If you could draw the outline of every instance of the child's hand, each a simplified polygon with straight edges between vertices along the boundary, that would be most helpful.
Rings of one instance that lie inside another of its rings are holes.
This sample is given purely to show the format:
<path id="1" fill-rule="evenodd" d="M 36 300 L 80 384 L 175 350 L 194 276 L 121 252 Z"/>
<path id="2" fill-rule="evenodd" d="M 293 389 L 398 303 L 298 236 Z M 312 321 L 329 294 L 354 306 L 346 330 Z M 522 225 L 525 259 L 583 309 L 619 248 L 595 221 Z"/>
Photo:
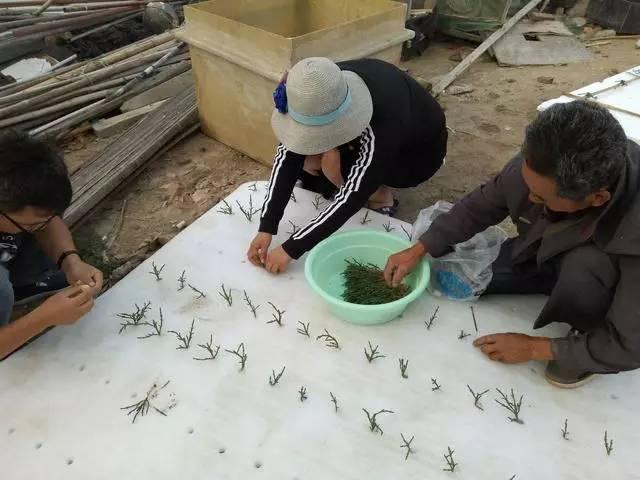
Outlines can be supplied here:
<path id="1" fill-rule="evenodd" d="M 84 285 L 66 288 L 62 291 L 57 293 L 46 300 L 38 309 L 47 325 L 69 325 L 74 323 L 90 310 L 94 304 L 94 300 L 91 291 L 91 287 Z"/>
<path id="2" fill-rule="evenodd" d="M 259 232 L 251 243 L 247 255 L 248 258 L 251 263 L 256 266 L 265 266 L 268 252 L 272 239 L 272 235 L 264 232 Z"/>

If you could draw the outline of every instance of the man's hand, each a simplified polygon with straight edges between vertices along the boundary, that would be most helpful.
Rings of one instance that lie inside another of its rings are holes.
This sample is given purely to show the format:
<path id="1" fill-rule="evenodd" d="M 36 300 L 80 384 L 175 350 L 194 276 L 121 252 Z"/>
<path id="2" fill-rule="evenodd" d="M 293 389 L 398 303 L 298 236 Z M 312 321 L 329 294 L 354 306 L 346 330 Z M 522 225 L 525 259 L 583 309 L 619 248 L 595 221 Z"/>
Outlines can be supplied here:
<path id="1" fill-rule="evenodd" d="M 62 262 L 62 270 L 66 277 L 68 283 L 73 286 L 80 284 L 90 286 L 90 294 L 95 297 L 101 291 L 103 283 L 103 275 L 101 271 L 95 267 L 83 261 L 76 255 L 70 255 Z"/>
<path id="2" fill-rule="evenodd" d="M 290 257 L 281 246 L 269 253 L 266 260 L 265 267 L 268 272 L 275 274 L 284 272 L 291 261 L 291 257 Z"/>
<path id="3" fill-rule="evenodd" d="M 426 254 L 426 250 L 424 246 L 421 242 L 419 242 L 411 247 L 389 257 L 384 270 L 384 276 L 386 283 L 394 287 L 398 286 L 401 282 L 413 269 L 424 256 Z"/>
<path id="4" fill-rule="evenodd" d="M 265 266 L 269 248 L 272 240 L 272 235 L 264 232 L 259 232 L 255 237 L 251 243 L 247 255 L 249 261 L 256 266 Z"/>
<path id="5" fill-rule="evenodd" d="M 520 363 L 532 360 L 552 360 L 551 343 L 549 338 L 541 337 L 535 337 L 523 334 L 515 333 L 500 333 L 481 337 L 475 340 L 473 345 L 479 349 L 492 360 L 507 363 Z"/>
<path id="6" fill-rule="evenodd" d="M 74 323 L 85 314 L 90 311 L 94 304 L 93 296 L 91 292 L 91 288 L 87 285 L 72 286 L 50 297 L 37 308 L 44 321 L 48 326 L 59 325 L 70 325 Z"/>

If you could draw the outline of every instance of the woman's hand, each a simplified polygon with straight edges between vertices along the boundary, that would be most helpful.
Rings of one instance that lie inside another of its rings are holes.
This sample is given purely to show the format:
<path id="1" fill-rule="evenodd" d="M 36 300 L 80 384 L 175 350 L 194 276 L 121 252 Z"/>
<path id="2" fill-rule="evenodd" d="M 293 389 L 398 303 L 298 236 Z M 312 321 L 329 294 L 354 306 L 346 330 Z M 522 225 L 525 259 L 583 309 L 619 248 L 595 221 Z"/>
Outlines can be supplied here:
<path id="1" fill-rule="evenodd" d="M 249 261 L 256 266 L 265 266 L 269 248 L 272 240 L 272 235 L 264 232 L 259 232 L 255 237 L 251 243 L 247 255 Z"/>
<path id="2" fill-rule="evenodd" d="M 269 253 L 267 257 L 265 267 L 268 272 L 275 274 L 284 272 L 288 266 L 292 259 L 281 246 Z"/>

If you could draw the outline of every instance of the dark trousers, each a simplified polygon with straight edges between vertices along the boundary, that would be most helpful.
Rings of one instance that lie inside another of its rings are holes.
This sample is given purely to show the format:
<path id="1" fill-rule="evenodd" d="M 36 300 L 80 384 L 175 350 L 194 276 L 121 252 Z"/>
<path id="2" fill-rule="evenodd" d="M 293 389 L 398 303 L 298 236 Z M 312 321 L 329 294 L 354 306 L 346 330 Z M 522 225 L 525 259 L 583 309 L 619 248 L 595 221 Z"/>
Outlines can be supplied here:
<path id="1" fill-rule="evenodd" d="M 539 267 L 534 258 L 527 262 L 515 264 L 512 259 L 513 240 L 508 240 L 503 245 L 499 256 L 492 266 L 494 277 L 483 295 L 500 294 L 542 294 L 550 296 L 534 325 L 536 329 L 554 322 L 563 322 L 582 332 L 587 331 L 603 321 L 612 301 L 619 278 L 619 273 L 616 260 L 592 244 L 588 244 L 577 247 L 547 262 Z"/>
<path id="2" fill-rule="evenodd" d="M 42 252 L 33 236 L 25 235 L 21 240 L 17 255 L 5 266 L 0 264 L 0 326 L 9 322 L 15 302 L 23 299 L 22 291 L 33 290 L 21 287 L 27 287 L 36 283 L 45 275 L 55 269 L 54 263 Z"/>

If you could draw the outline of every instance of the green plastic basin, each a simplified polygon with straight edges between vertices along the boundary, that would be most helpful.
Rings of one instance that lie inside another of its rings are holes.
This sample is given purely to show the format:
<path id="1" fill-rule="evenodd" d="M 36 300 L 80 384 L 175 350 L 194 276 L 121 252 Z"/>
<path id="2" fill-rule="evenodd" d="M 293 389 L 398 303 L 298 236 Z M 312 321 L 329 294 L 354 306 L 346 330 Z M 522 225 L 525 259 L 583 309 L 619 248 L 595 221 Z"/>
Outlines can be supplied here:
<path id="1" fill-rule="evenodd" d="M 347 322 L 359 324 L 378 324 L 387 322 L 402 314 L 408 305 L 424 293 L 429 282 L 430 274 L 428 263 L 424 261 L 420 262 L 413 271 L 404 281 L 412 290 L 406 297 L 389 303 L 377 305 L 362 305 L 345 302 L 342 298 L 344 287 L 342 273 L 346 266 L 345 260 L 354 258 L 362 262 L 373 263 L 383 269 L 389 256 L 410 246 L 408 241 L 388 233 L 368 230 L 357 230 L 332 235 L 312 249 L 305 263 L 305 276 L 312 289 L 327 303 L 332 313 Z"/>

